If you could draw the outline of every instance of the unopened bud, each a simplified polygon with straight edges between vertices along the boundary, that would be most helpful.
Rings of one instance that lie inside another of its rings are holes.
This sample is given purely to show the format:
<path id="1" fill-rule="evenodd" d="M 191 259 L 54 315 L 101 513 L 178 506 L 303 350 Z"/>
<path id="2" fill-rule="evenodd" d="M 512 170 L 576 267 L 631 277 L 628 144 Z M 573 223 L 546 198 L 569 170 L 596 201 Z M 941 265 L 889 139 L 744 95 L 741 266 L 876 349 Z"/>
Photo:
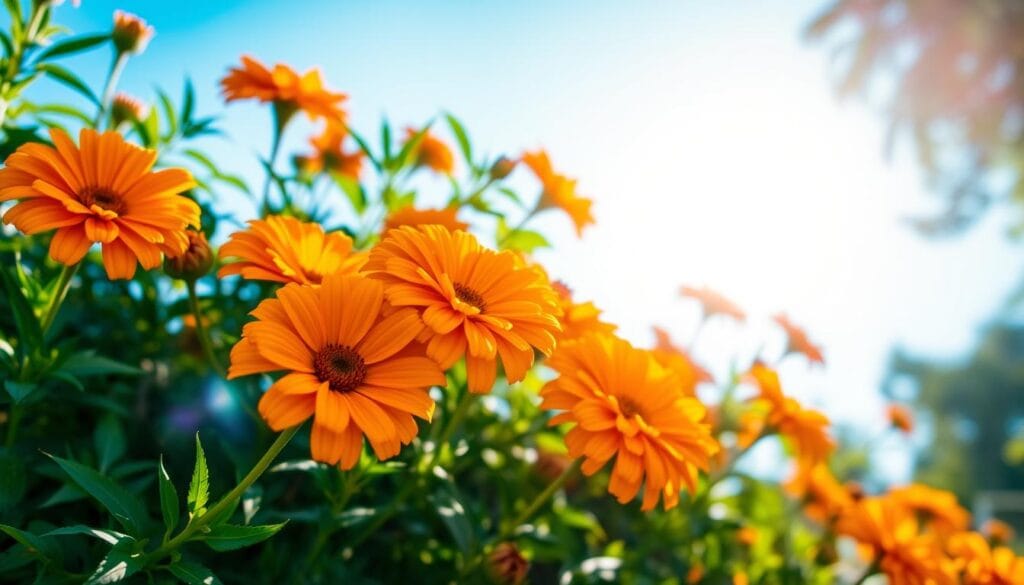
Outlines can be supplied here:
<path id="1" fill-rule="evenodd" d="M 111 104 L 110 113 L 112 125 L 115 128 L 126 122 L 131 122 L 140 121 L 147 116 L 148 107 L 139 100 L 125 93 L 118 93 L 114 98 Z"/>
<path id="2" fill-rule="evenodd" d="M 119 53 L 137 54 L 143 51 L 154 33 L 153 27 L 147 25 L 144 20 L 132 14 L 117 9 L 114 15 L 114 25 L 112 33 L 112 40 Z"/>
<path id="3" fill-rule="evenodd" d="M 188 248 L 181 254 L 175 257 L 166 257 L 164 264 L 164 270 L 170 277 L 185 280 L 195 280 L 207 274 L 212 267 L 214 255 L 203 232 L 195 230 L 187 230 L 186 232 L 189 242 Z"/>
<path id="4" fill-rule="evenodd" d="M 510 542 L 504 542 L 497 545 L 489 556 L 489 567 L 491 575 L 495 582 L 505 585 L 518 585 L 524 582 L 530 564 L 520 553 L 515 545 Z"/>
<path id="5" fill-rule="evenodd" d="M 503 156 L 494 162 L 490 169 L 489 173 L 492 180 L 500 180 L 505 178 L 512 173 L 515 168 L 517 163 L 513 160 Z"/>

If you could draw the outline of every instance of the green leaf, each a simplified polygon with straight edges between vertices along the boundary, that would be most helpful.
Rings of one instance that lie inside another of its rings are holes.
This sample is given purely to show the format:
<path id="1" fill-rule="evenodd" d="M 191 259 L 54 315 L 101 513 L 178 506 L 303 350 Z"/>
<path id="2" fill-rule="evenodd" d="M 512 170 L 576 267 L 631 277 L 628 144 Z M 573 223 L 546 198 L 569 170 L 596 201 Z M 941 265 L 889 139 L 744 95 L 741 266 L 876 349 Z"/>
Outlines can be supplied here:
<path id="1" fill-rule="evenodd" d="M 206 505 L 209 499 L 209 474 L 204 451 L 198 433 L 196 435 L 196 453 L 194 469 L 189 487 L 187 497 L 187 501 L 190 518 L 200 516 L 206 512 Z"/>
<path id="2" fill-rule="evenodd" d="M 382 163 L 373 153 L 365 139 L 351 128 L 347 128 L 349 134 L 357 144 L 373 165 L 376 171 L 380 173 L 382 169 Z"/>
<path id="3" fill-rule="evenodd" d="M 112 374 L 131 375 L 139 375 L 144 373 L 141 369 L 104 357 L 96 355 L 93 350 L 86 350 L 71 355 L 63 361 L 58 371 L 75 376 L 86 376 Z"/>
<path id="4" fill-rule="evenodd" d="M 88 86 L 82 80 L 69 70 L 63 67 L 50 63 L 45 63 L 37 66 L 37 70 L 41 71 L 49 77 L 70 88 L 86 98 L 96 106 L 100 106 L 100 101 Z"/>
<path id="5" fill-rule="evenodd" d="M 445 117 L 459 145 L 462 154 L 468 166 L 473 167 L 472 150 L 468 135 L 460 121 L 451 114 L 446 113 Z"/>
<path id="6" fill-rule="evenodd" d="M 75 525 L 56 529 L 42 535 L 44 537 L 71 535 L 86 535 L 95 537 L 110 544 L 114 544 L 123 539 L 131 539 L 131 537 L 119 532 L 107 529 L 100 529 L 82 525 Z"/>
<path id="7" fill-rule="evenodd" d="M 169 565 L 168 570 L 181 581 L 189 585 L 218 585 L 222 583 L 210 570 L 199 564 L 181 561 Z"/>
<path id="8" fill-rule="evenodd" d="M 511 232 L 501 240 L 501 249 L 510 249 L 517 250 L 529 253 L 539 248 L 550 247 L 550 244 L 544 236 L 538 232 L 530 230 L 518 229 Z"/>
<path id="9" fill-rule="evenodd" d="M 27 482 L 25 465 L 21 458 L 13 455 L 6 449 L 0 449 L 0 512 L 9 510 L 20 502 L 25 494 Z"/>
<path id="10" fill-rule="evenodd" d="M 92 469 L 76 462 L 49 455 L 71 478 L 75 483 L 105 507 L 120 524 L 131 534 L 140 534 L 147 521 L 145 509 L 139 500 L 132 494 L 112 480 Z"/>
<path id="11" fill-rule="evenodd" d="M 161 456 L 158 468 L 158 478 L 161 507 L 162 514 L 167 533 L 170 534 L 176 527 L 178 523 L 180 514 L 179 501 L 179 497 L 177 491 L 166 470 Z"/>
<path id="12" fill-rule="evenodd" d="M 170 139 L 177 131 L 178 126 L 177 115 L 175 111 L 173 103 L 168 95 L 163 90 L 158 90 L 158 98 L 161 104 L 164 114 L 164 116 L 169 126 L 166 139 Z"/>
<path id="13" fill-rule="evenodd" d="M 227 551 L 234 550 L 258 543 L 269 538 L 278 532 L 286 523 L 270 525 L 242 526 L 224 524 L 216 527 L 202 537 L 209 547 L 217 551 Z"/>
<path id="14" fill-rule="evenodd" d="M 123 429 L 118 418 L 110 413 L 102 418 L 94 431 L 94 444 L 99 463 L 98 469 L 100 473 L 105 473 L 111 465 L 122 457 L 125 451 L 125 437 Z"/>
<path id="15" fill-rule="evenodd" d="M 339 173 L 332 173 L 331 175 L 335 182 L 343 192 L 349 200 L 357 214 L 361 216 L 367 208 L 367 200 L 366 193 L 359 181 L 349 176 Z"/>
<path id="16" fill-rule="evenodd" d="M 473 527 L 468 518 L 464 507 L 454 494 L 447 491 L 439 491 L 429 498 L 435 510 L 453 537 L 457 545 L 463 554 L 469 554 L 476 544 L 476 536 Z"/>
<path id="17" fill-rule="evenodd" d="M 18 339 L 22 341 L 28 351 L 23 351 L 23 354 L 27 354 L 42 346 L 43 335 L 39 321 L 34 312 L 22 289 L 7 270 L 0 270 L 0 279 L 6 292 L 7 298 L 12 311 L 18 335 Z"/>
<path id="18" fill-rule="evenodd" d="M 86 582 L 87 585 L 97 585 L 121 582 L 137 572 L 143 567 L 143 553 L 135 551 L 135 540 L 130 538 L 125 538 L 117 542 L 111 549 L 92 575 Z"/>
<path id="19" fill-rule="evenodd" d="M 69 55 L 86 50 L 101 44 L 110 40 L 111 36 L 108 32 L 100 34 L 85 35 L 64 39 L 51 45 L 39 53 L 37 60 L 41 62 L 46 60 Z"/>
<path id="20" fill-rule="evenodd" d="M 15 404 L 19 403 L 36 390 L 39 385 L 33 382 L 19 382 L 12 380 L 5 380 L 4 385 L 5 389 L 8 393 Z"/>
<path id="21" fill-rule="evenodd" d="M 62 556 L 59 548 L 53 541 L 46 537 L 44 537 L 9 526 L 0 524 L 0 530 L 8 535 L 27 549 L 29 553 L 51 560 L 58 559 Z"/>

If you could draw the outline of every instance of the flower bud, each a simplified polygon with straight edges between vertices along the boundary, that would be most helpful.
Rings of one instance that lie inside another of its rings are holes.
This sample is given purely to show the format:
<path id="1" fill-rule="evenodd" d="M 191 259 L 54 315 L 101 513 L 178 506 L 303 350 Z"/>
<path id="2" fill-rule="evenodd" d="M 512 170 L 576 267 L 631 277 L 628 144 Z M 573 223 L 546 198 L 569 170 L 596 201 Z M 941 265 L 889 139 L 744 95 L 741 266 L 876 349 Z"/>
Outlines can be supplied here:
<path id="1" fill-rule="evenodd" d="M 147 25 L 144 20 L 132 14 L 117 10 L 114 15 L 114 25 L 112 33 L 112 40 L 118 52 L 125 54 L 137 54 L 143 51 L 154 33 L 153 27 Z"/>
<path id="2" fill-rule="evenodd" d="M 524 582 L 530 564 L 519 552 L 514 543 L 504 542 L 497 545 L 489 556 L 489 567 L 491 575 L 495 582 L 505 585 L 518 585 Z"/>
<path id="3" fill-rule="evenodd" d="M 118 93 L 114 98 L 111 104 L 110 112 L 112 127 L 116 128 L 126 122 L 131 122 L 140 121 L 145 118 L 148 112 L 148 107 L 139 100 L 125 93 Z"/>
<path id="4" fill-rule="evenodd" d="M 491 180 L 500 180 L 505 178 L 512 173 L 516 166 L 517 162 L 504 156 L 500 156 L 492 165 L 489 172 Z"/>
<path id="5" fill-rule="evenodd" d="M 189 242 L 188 248 L 181 254 L 175 257 L 166 257 L 164 264 L 164 271 L 173 278 L 193 281 L 208 273 L 213 263 L 214 255 L 203 232 L 195 230 L 187 230 L 186 232 Z"/>

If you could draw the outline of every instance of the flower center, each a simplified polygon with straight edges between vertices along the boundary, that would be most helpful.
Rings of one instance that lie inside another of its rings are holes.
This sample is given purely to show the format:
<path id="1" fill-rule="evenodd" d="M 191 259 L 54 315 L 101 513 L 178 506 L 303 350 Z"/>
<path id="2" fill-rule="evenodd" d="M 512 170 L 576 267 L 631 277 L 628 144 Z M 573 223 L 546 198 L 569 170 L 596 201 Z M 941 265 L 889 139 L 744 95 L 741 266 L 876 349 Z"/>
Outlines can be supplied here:
<path id="1" fill-rule="evenodd" d="M 636 402 L 629 398 L 620 396 L 617 399 L 620 411 L 625 418 L 630 418 L 640 413 L 640 409 Z"/>
<path id="2" fill-rule="evenodd" d="M 79 194 L 83 206 L 91 208 L 94 204 L 104 210 L 111 211 L 121 215 L 126 209 L 123 199 L 120 195 L 112 191 L 102 187 L 87 187 Z"/>
<path id="3" fill-rule="evenodd" d="M 338 392 L 346 392 L 354 390 L 362 384 L 367 374 L 367 368 L 362 357 L 352 348 L 344 345 L 328 344 L 321 348 L 314 358 L 314 370 L 318 378 L 323 382 L 328 382 L 331 390 Z"/>
<path id="4" fill-rule="evenodd" d="M 486 307 L 486 304 L 482 296 L 475 290 L 465 285 L 456 282 L 453 286 L 456 296 L 459 300 L 476 308 L 482 313 Z"/>

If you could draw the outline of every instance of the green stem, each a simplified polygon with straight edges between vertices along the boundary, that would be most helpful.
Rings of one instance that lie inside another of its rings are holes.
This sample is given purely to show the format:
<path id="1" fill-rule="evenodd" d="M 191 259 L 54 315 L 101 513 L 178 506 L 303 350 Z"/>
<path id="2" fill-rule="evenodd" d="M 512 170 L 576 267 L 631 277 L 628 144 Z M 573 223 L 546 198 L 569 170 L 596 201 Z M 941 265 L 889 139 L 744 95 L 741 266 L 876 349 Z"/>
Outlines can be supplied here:
<path id="1" fill-rule="evenodd" d="M 93 124 L 94 128 L 99 129 L 111 105 L 119 78 L 125 67 L 129 57 L 129 53 L 119 51 L 116 55 L 112 63 L 103 92 L 99 108 Z"/>
<path id="2" fill-rule="evenodd" d="M 41 329 L 44 335 L 52 325 L 66 296 L 70 286 L 71 280 L 77 271 L 79 264 L 63 266 L 54 295 L 49 304 L 40 323 Z"/>
<path id="3" fill-rule="evenodd" d="M 273 107 L 274 129 L 271 147 L 267 164 L 267 177 L 264 186 L 262 197 L 262 216 L 269 214 L 270 208 L 269 199 L 271 186 L 273 181 L 274 168 L 281 145 L 284 132 L 286 127 L 290 120 L 297 110 L 295 106 L 282 102 L 275 102 Z"/>
<path id="4" fill-rule="evenodd" d="M 15 45 L 13 53 L 10 57 L 0 85 L 0 126 L 2 126 L 6 118 L 6 114 L 11 101 L 16 95 L 9 95 L 14 80 L 22 68 L 26 47 L 34 43 L 40 27 L 49 8 L 49 4 L 33 2 L 33 12 L 28 23 L 23 39 L 13 39 Z"/>
<path id="5" fill-rule="evenodd" d="M 7 427 L 5 439 L 5 446 L 9 448 L 12 447 L 16 439 L 17 431 L 22 415 L 22 407 L 16 403 L 12 403 L 9 412 L 9 417 L 7 423 Z"/>
<path id="6" fill-rule="evenodd" d="M 438 440 L 434 442 L 434 449 L 421 467 L 423 471 L 430 472 L 436 463 L 444 447 L 448 445 L 453 435 L 468 413 L 473 401 L 473 395 L 465 389 L 454 411 L 445 426 L 443 431 Z"/>
<path id="7" fill-rule="evenodd" d="M 195 534 L 199 532 L 213 519 L 218 517 L 228 508 L 233 505 L 254 482 L 259 478 L 300 429 L 304 425 L 300 424 L 281 432 L 274 442 L 249 472 L 238 484 L 203 515 L 190 521 L 186 527 L 176 536 L 151 553 L 146 556 L 144 565 L 148 565 L 161 559 L 169 554 L 191 539 Z"/>
<path id="8" fill-rule="evenodd" d="M 541 209 L 539 205 L 532 210 L 513 228 L 506 232 L 506 234 L 496 241 L 496 246 L 499 248 L 514 234 L 524 229 L 526 225 Z"/>
<path id="9" fill-rule="evenodd" d="M 569 467 L 539 494 L 533 500 L 517 517 L 500 532 L 497 540 L 502 540 L 508 537 L 517 528 L 528 521 L 557 491 L 563 487 L 566 482 L 578 472 L 582 464 L 582 458 L 575 460 Z"/>
<path id="10" fill-rule="evenodd" d="M 187 288 L 190 307 L 196 321 L 196 334 L 199 339 L 200 344 L 207 359 L 219 376 L 224 377 L 227 372 L 219 360 L 213 348 L 209 334 L 203 322 L 203 318 L 196 291 L 195 280 L 187 280 Z"/>

